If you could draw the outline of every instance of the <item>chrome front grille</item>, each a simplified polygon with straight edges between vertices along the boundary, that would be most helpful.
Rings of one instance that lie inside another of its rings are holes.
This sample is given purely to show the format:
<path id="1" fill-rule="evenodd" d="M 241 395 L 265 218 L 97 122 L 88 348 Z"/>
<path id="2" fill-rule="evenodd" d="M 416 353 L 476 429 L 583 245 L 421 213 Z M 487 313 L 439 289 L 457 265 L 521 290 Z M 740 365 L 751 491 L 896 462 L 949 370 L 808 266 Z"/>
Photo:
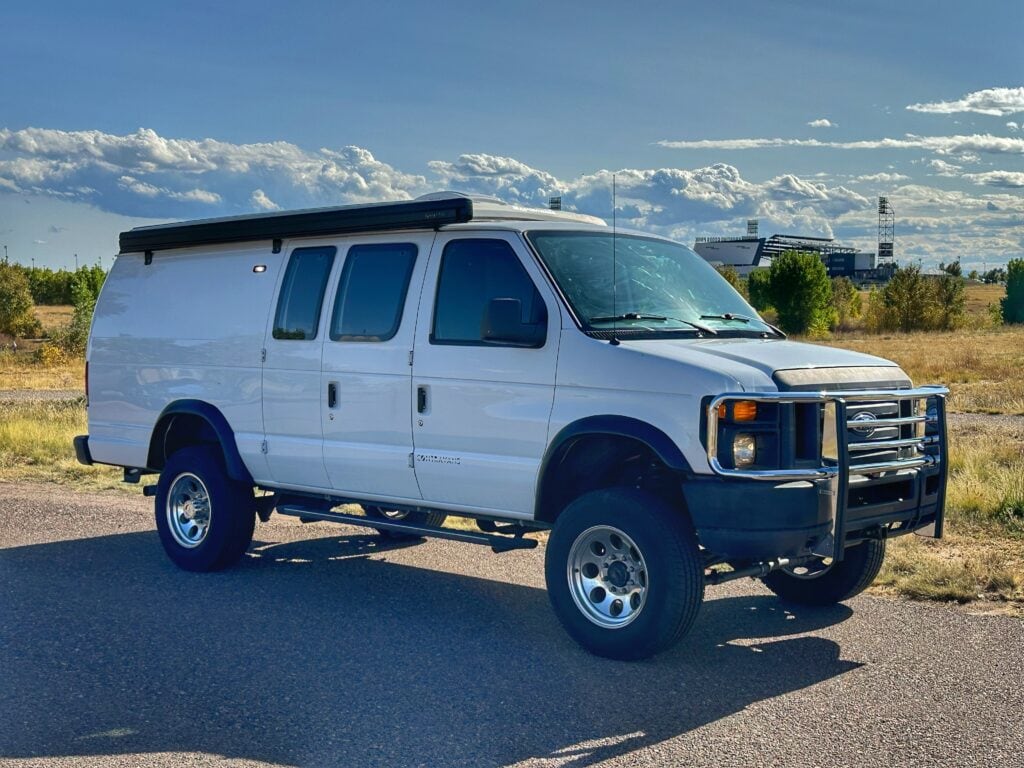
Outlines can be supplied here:
<path id="1" fill-rule="evenodd" d="M 936 431 L 927 427 L 936 425 L 937 417 L 935 409 L 920 405 L 930 400 L 917 398 L 899 398 L 890 400 L 861 402 L 850 399 L 847 408 L 847 448 L 851 473 L 859 474 L 871 466 L 885 465 L 890 468 L 903 462 L 913 462 L 930 454 L 928 447 L 938 442 Z"/>

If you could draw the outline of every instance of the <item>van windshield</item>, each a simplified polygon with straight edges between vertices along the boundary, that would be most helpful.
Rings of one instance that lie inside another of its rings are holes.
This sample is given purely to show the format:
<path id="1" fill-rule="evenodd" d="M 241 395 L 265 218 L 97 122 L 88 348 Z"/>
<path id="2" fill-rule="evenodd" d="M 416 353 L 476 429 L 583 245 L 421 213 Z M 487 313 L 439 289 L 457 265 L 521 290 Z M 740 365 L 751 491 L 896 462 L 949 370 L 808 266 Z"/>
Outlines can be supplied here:
<path id="1" fill-rule="evenodd" d="M 613 252 L 613 233 L 588 232 L 534 231 L 526 235 L 538 253 L 587 332 L 608 331 L 615 327 L 633 337 L 674 332 L 761 336 L 774 331 L 713 267 L 687 247 L 668 241 L 631 235 L 614 236 L 615 291 L 612 286 Z"/>

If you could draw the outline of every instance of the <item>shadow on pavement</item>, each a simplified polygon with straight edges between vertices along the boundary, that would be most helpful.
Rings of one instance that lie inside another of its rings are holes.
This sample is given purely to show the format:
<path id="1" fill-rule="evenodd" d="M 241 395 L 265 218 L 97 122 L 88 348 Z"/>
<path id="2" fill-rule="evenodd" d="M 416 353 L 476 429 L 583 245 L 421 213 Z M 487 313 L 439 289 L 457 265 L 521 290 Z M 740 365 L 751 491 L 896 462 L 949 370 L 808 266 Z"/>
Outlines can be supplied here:
<path id="1" fill-rule="evenodd" d="M 531 758 L 555 758 L 559 765 L 585 766 L 666 740 L 739 711 L 753 703 L 828 680 L 860 665 L 839 659 L 838 645 L 818 637 L 787 637 L 842 621 L 851 614 L 845 606 L 794 614 L 769 597 L 732 597 L 708 601 L 691 635 L 674 650 L 648 662 L 627 664 L 595 658 L 578 649 L 561 631 L 542 590 L 420 568 L 365 556 L 404 546 L 376 536 L 339 536 L 260 547 L 236 569 L 215 575 L 180 572 L 161 557 L 154 532 L 117 535 L 0 550 L 0 758 L 94 755 L 158 752 L 198 752 L 291 765 L 351 764 L 507 765 Z"/>

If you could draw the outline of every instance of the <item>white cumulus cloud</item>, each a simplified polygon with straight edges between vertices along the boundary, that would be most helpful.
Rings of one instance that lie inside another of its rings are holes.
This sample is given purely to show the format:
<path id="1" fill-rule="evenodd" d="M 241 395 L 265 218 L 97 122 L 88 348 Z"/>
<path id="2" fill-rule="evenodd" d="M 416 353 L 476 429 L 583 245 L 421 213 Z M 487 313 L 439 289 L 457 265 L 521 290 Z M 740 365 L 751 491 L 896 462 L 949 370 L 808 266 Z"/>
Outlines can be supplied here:
<path id="1" fill-rule="evenodd" d="M 995 87 L 972 92 L 956 100 L 913 104 L 906 106 L 908 110 L 925 113 L 950 114 L 968 112 L 994 116 L 1003 116 L 1024 112 L 1024 87 Z"/>
<path id="2" fill-rule="evenodd" d="M 908 181 L 911 177 L 902 174 L 891 172 L 879 172 L 879 173 L 859 175 L 853 178 L 853 182 L 870 183 L 877 183 L 890 184 L 904 181 Z"/>
<path id="3" fill-rule="evenodd" d="M 262 189 L 255 189 L 250 196 L 250 201 L 253 207 L 259 210 L 263 210 L 268 211 L 277 210 L 281 207 L 270 199 Z"/>
<path id="4" fill-rule="evenodd" d="M 826 118 L 819 118 L 807 122 L 807 125 L 814 128 L 828 128 L 835 127 L 836 124 L 832 122 Z"/>
<path id="5" fill-rule="evenodd" d="M 943 155 L 957 155 L 968 153 L 1024 155 L 1024 138 L 997 136 L 990 134 L 939 136 L 920 136 L 908 134 L 902 138 L 888 138 L 839 142 L 813 139 L 760 138 L 681 140 L 661 140 L 656 144 L 670 149 L 727 150 L 743 150 L 788 147 L 806 147 L 850 150 L 921 149 Z"/>
<path id="6" fill-rule="evenodd" d="M 960 165 L 953 164 L 937 158 L 928 161 L 928 166 L 940 176 L 955 177 L 961 175 L 962 169 Z"/>
<path id="7" fill-rule="evenodd" d="M 616 218 L 621 227 L 647 229 L 691 242 L 694 236 L 740 233 L 745 218 L 759 217 L 765 233 L 787 232 L 836 237 L 869 250 L 877 225 L 877 210 L 864 184 L 883 184 L 897 209 L 902 254 L 949 260 L 960 247 L 996 258 L 1024 252 L 1019 222 L 1024 218 L 1024 173 L 974 166 L 975 173 L 964 172 L 964 163 L 976 163 L 982 155 L 1024 155 L 1024 138 L 985 135 L 930 137 L 833 142 L 810 139 L 742 139 L 662 143 L 710 149 L 794 146 L 869 149 L 912 148 L 931 152 L 935 157 L 915 162 L 936 175 L 961 177 L 969 192 L 917 185 L 893 169 L 844 177 L 821 172 L 804 175 L 782 173 L 767 179 L 746 179 L 736 166 L 719 162 L 697 167 L 599 169 L 562 177 L 517 158 L 479 152 L 429 162 L 426 175 L 404 172 L 375 157 L 368 149 L 354 146 L 308 150 L 287 142 L 236 144 L 214 140 L 171 139 L 146 129 L 122 136 L 93 131 L 66 132 L 46 129 L 0 130 L 0 194 L 39 195 L 86 203 L 113 213 L 164 220 L 381 200 L 401 200 L 444 188 L 494 196 L 513 203 L 546 206 L 549 196 L 561 196 L 564 208 L 612 218 L 612 177 L 617 185 Z"/>
<path id="8" fill-rule="evenodd" d="M 211 207 L 226 213 L 251 210 L 260 204 L 251 197 L 253 189 L 262 190 L 267 200 L 286 199 L 294 207 L 386 200 L 407 199 L 426 182 L 422 176 L 402 173 L 374 158 L 370 151 L 357 147 L 308 151 L 288 142 L 236 144 L 210 139 L 168 139 L 147 128 L 125 136 L 93 131 L 65 131 L 30 128 L 16 131 L 0 128 L 0 186 L 9 190 L 42 194 L 86 202 L 115 213 L 162 218 L 206 214 Z"/>
<path id="9" fill-rule="evenodd" d="M 1019 189 L 1024 188 L 1024 172 L 997 170 L 984 172 L 963 174 L 963 177 L 971 181 L 976 184 L 1008 189 Z"/>

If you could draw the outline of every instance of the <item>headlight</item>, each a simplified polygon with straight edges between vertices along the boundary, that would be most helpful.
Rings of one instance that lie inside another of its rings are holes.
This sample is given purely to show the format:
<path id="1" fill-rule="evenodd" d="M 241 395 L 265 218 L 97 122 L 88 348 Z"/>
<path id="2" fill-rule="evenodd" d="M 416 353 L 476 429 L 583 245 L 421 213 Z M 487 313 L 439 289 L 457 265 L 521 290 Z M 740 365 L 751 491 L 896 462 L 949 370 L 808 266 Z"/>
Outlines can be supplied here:
<path id="1" fill-rule="evenodd" d="M 746 467 L 755 463 L 756 457 L 756 443 L 754 435 L 745 433 L 740 433 L 735 436 L 732 449 L 733 455 L 733 463 L 736 468 Z"/>

